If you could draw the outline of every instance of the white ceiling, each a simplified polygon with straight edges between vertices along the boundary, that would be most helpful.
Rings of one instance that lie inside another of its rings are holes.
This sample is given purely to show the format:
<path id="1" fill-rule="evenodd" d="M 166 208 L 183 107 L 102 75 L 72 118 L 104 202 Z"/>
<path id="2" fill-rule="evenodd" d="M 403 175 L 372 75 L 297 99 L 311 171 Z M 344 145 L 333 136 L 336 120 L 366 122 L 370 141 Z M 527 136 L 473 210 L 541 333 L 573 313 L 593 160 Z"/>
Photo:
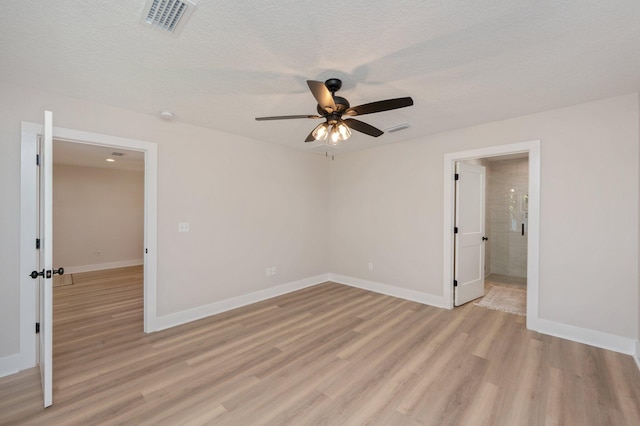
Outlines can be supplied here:
<path id="1" fill-rule="evenodd" d="M 116 170 L 137 171 L 145 171 L 144 152 L 125 150 L 117 148 L 70 142 L 58 140 L 53 140 L 53 163 L 57 165 L 68 165 Z M 105 161 L 112 158 L 113 162 Z"/>
<path id="2" fill-rule="evenodd" d="M 342 146 L 345 151 L 405 140 L 439 132 L 640 90 L 640 2 L 636 0 L 432 0 L 272 1 L 226 1 L 198 0 L 196 10 L 178 38 L 169 37 L 139 23 L 145 0 L 115 2 L 94 0 L 41 0 L 4 2 L 3 23 L 0 27 L 0 53 L 3 59 L 0 75 L 3 81 L 46 90 L 150 114 L 169 109 L 176 115 L 176 120 L 302 149 L 314 148 L 303 140 L 318 122 L 310 120 L 255 122 L 255 116 L 315 114 L 315 102 L 304 80 L 343 79 L 343 89 L 338 93 L 355 105 L 388 98 L 413 96 L 415 106 L 361 117 L 362 121 L 383 129 L 405 121 L 411 125 L 409 129 L 375 138 L 356 133 Z"/>

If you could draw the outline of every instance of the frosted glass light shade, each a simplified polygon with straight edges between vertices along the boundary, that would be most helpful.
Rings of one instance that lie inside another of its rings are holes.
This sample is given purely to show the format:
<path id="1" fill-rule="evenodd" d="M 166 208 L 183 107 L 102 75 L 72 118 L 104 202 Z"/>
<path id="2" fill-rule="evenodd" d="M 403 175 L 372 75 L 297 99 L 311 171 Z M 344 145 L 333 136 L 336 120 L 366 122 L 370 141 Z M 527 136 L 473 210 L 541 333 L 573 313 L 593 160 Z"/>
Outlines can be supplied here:
<path id="1" fill-rule="evenodd" d="M 338 122 L 335 126 L 339 135 L 340 140 L 344 141 L 348 139 L 351 135 L 351 131 L 347 125 L 343 122 Z"/>
<path id="2" fill-rule="evenodd" d="M 329 141 L 331 145 L 338 145 L 341 141 L 339 132 L 336 126 L 334 124 L 331 129 L 329 133 Z"/>
<path id="3" fill-rule="evenodd" d="M 326 139 L 329 133 L 329 125 L 326 123 L 321 123 L 313 130 L 312 135 L 313 136 L 315 140 L 322 140 Z"/>

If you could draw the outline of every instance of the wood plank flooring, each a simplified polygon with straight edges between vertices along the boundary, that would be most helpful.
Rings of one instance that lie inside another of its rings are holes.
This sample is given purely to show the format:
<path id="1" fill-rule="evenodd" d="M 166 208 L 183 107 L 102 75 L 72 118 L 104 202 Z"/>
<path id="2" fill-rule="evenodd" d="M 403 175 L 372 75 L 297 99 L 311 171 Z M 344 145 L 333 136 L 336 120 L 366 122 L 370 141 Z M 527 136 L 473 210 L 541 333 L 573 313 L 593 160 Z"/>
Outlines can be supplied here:
<path id="1" fill-rule="evenodd" d="M 142 332 L 142 274 L 138 268 L 126 268 L 105 273 L 77 274 L 73 285 L 54 289 L 54 406 L 42 409 L 38 369 L 33 369 L 0 379 L 0 424 L 40 425 L 109 424 L 189 425 L 193 424 L 240 425 L 361 425 L 640 425 L 640 372 L 629 356 L 527 331 L 524 317 L 468 305 L 448 311 L 333 283 L 326 283 L 178 327 L 147 335 Z"/>

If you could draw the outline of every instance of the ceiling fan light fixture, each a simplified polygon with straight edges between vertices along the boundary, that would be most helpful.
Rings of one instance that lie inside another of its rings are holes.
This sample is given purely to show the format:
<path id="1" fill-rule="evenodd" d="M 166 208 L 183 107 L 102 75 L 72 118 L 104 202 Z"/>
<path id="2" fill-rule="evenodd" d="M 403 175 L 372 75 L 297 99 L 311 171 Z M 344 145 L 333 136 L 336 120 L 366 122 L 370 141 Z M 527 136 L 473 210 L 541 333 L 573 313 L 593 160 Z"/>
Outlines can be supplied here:
<path id="1" fill-rule="evenodd" d="M 315 140 L 325 140 L 327 137 L 329 133 L 329 126 L 326 122 L 320 124 L 313 130 L 312 135 L 313 136 Z"/>
<path id="2" fill-rule="evenodd" d="M 344 115 L 350 117 L 398 109 L 414 105 L 412 97 L 396 98 L 367 103 L 351 107 L 347 99 L 334 95 L 341 87 L 342 82 L 336 78 L 330 78 L 323 83 L 319 81 L 307 80 L 307 84 L 317 103 L 317 108 L 318 115 L 297 115 L 262 117 L 255 117 L 257 121 L 307 118 L 312 119 L 323 119 L 327 121 L 319 125 L 306 137 L 305 142 L 311 142 L 329 139 L 328 143 L 335 146 L 351 137 L 352 130 L 374 137 L 380 137 L 384 132 L 377 128 L 359 120 L 352 118 L 343 119 Z"/>
<path id="3" fill-rule="evenodd" d="M 340 140 L 343 141 L 348 139 L 351 135 L 351 131 L 347 125 L 343 122 L 338 122 L 335 126 L 339 135 Z"/>
<path id="4" fill-rule="evenodd" d="M 338 145 L 341 141 L 339 132 L 336 125 L 333 125 L 329 133 L 329 140 L 330 144 L 335 146 Z"/>
<path id="5" fill-rule="evenodd" d="M 329 136 L 330 144 L 336 146 L 341 142 L 347 140 L 351 135 L 351 131 L 347 124 L 341 121 L 332 126 L 329 132 Z"/>

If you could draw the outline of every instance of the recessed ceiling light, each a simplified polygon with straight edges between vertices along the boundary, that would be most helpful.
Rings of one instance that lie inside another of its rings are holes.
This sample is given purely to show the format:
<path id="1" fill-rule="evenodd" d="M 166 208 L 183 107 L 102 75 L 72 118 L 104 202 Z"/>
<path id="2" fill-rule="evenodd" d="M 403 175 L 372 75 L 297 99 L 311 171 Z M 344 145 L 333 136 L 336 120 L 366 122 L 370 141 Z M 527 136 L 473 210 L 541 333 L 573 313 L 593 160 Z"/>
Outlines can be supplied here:
<path id="1" fill-rule="evenodd" d="M 104 161 L 111 162 L 115 162 L 115 159 L 109 158 L 108 158 Z"/>
<path id="2" fill-rule="evenodd" d="M 174 114 L 169 111 L 161 111 L 159 114 L 162 119 L 168 121 L 172 120 L 174 118 Z"/>

